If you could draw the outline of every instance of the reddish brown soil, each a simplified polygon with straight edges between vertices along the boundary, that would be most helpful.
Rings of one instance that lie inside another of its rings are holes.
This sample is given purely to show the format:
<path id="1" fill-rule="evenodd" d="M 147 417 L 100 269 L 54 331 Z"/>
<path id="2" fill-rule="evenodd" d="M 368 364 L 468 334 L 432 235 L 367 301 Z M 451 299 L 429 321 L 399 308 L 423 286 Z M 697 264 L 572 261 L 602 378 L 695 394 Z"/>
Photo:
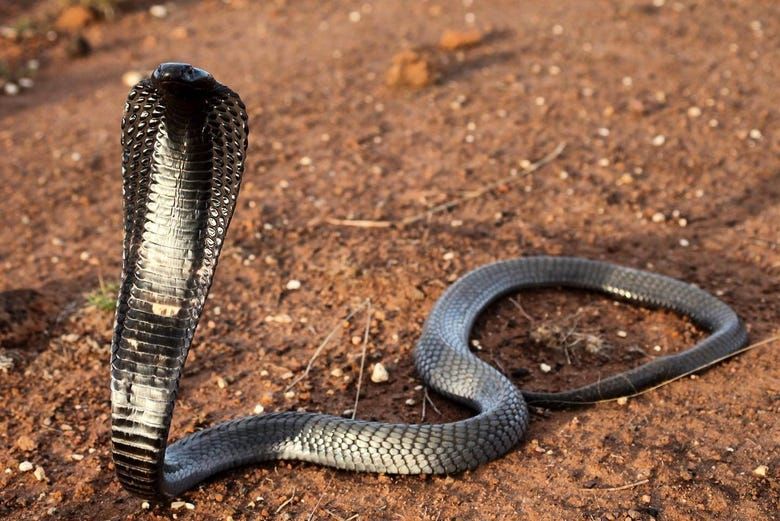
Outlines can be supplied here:
<path id="1" fill-rule="evenodd" d="M 472 472 L 446 477 L 393 477 L 337 471 L 308 464 L 280 462 L 225 473 L 184 495 L 194 510 L 155 506 L 147 511 L 115 481 L 109 449 L 108 351 L 113 315 L 87 305 L 85 294 L 118 277 L 121 257 L 121 210 L 118 125 L 127 88 L 119 78 L 129 69 L 149 70 L 163 60 L 193 61 L 241 93 L 249 109 L 252 133 L 246 180 L 215 283 L 185 374 L 172 437 L 252 411 L 259 402 L 269 411 L 304 408 L 339 414 L 353 405 L 361 351 L 350 339 L 362 332 L 364 315 L 358 314 L 316 362 L 310 375 L 285 397 L 288 373 L 299 374 L 324 336 L 366 298 L 374 308 L 366 365 L 382 361 L 391 373 L 388 384 L 364 383 L 357 416 L 399 422 L 420 421 L 422 392 L 411 362 L 411 349 L 434 300 L 456 276 L 491 260 L 536 254 L 570 254 L 605 259 L 686 279 L 722 296 L 747 322 L 753 342 L 777 334 L 780 317 L 780 114 L 780 19 L 772 2 L 617 2 L 303 2 L 176 3 L 163 21 L 139 11 L 87 30 L 96 51 L 85 59 L 69 61 L 53 47 L 32 90 L 0 99 L 0 352 L 15 362 L 0 378 L 4 412 L 0 417 L 0 516 L 4 519 L 340 519 L 471 520 L 494 519 L 779 519 L 780 374 L 777 344 L 761 347 L 703 372 L 628 401 L 560 412 L 536 411 L 525 441 L 509 454 Z M 528 318 L 508 299 L 492 308 L 474 331 L 483 355 L 528 388 L 559 388 L 597 378 L 666 352 L 684 348 L 703 334 L 671 313 L 635 309 L 584 293 L 544 291 L 516 296 Z M 416 90 L 387 88 L 383 77 L 393 55 L 407 47 L 434 46 L 445 29 L 467 30 L 471 19 L 491 36 L 480 45 L 446 57 L 439 83 Z M 326 218 L 399 219 L 502 178 L 563 142 L 568 147 L 554 163 L 520 181 L 404 229 L 347 228 L 326 224 Z M 574 346 L 568 354 L 532 340 L 540 327 L 560 324 L 600 338 L 609 346 L 599 355 L 587 355 Z M 469 412 L 433 395 L 440 414 L 427 407 L 426 420 L 439 422 L 465 417 Z M 44 469 L 46 480 L 18 470 L 24 460 Z M 290 315 L 292 323 L 267 322 L 266 316 Z M 284 291 L 289 279 L 302 280 L 301 290 Z"/>

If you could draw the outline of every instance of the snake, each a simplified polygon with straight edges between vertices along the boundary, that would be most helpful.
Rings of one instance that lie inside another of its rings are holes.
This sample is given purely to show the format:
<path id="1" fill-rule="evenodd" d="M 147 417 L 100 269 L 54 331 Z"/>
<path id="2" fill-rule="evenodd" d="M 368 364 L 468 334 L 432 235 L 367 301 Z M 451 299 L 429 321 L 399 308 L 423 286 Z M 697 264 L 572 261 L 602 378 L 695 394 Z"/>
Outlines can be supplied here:
<path id="1" fill-rule="evenodd" d="M 269 412 L 234 419 L 194 432 L 168 445 L 169 432 L 182 373 L 238 197 L 245 164 L 248 139 L 248 116 L 241 97 L 206 71 L 183 63 L 164 63 L 129 90 L 121 130 L 124 233 L 122 268 L 111 348 L 111 442 L 116 474 L 121 485 L 133 495 L 157 501 L 171 500 L 216 474 L 241 466 L 275 460 L 297 460 L 349 470 L 394 474 L 452 474 L 476 467 L 504 455 L 521 442 L 529 422 L 529 404 L 549 408 L 591 403 L 634 394 L 701 369 L 736 353 L 747 341 L 746 328 L 731 307 L 699 287 L 659 274 L 578 257 L 537 256 L 498 261 L 474 269 L 449 286 L 432 307 L 413 353 L 416 370 L 429 388 L 474 410 L 474 416 L 448 423 L 394 424 L 309 412 Z M 601 293 L 645 307 L 668 309 L 687 317 L 710 334 L 695 345 L 575 389 L 552 392 L 519 390 L 508 377 L 476 356 L 468 345 L 474 321 L 490 303 L 512 292 L 545 287 L 577 288 Z"/>

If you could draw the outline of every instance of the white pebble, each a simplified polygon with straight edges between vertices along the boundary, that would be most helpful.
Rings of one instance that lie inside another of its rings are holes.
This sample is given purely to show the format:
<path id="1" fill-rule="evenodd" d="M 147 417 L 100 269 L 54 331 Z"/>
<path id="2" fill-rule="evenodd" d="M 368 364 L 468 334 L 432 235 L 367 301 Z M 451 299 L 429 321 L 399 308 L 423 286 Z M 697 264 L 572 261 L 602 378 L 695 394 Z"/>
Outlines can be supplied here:
<path id="1" fill-rule="evenodd" d="M 168 11 L 165 5 L 158 4 L 150 7 L 149 12 L 153 17 L 158 18 L 164 18 L 168 15 Z"/>
<path id="2" fill-rule="evenodd" d="M 652 140 L 652 144 L 655 146 L 659 147 L 665 144 L 666 139 L 664 135 L 659 134 L 655 136 Z"/>
<path id="3" fill-rule="evenodd" d="M 414 399 L 410 398 L 405 401 L 406 406 L 407 405 L 412 406 L 416 403 Z"/>
<path id="4" fill-rule="evenodd" d="M 688 247 L 690 244 L 688 240 L 684 238 L 683 238 L 679 240 L 679 245 L 682 247 Z"/>
<path id="5" fill-rule="evenodd" d="M 628 400 L 628 398 L 626 397 L 621 397 L 616 400 L 619 405 L 623 405 L 627 404 Z"/>
<path id="6" fill-rule="evenodd" d="M 375 383 L 380 383 L 385 382 L 389 380 L 389 374 L 383 364 L 380 362 L 374 365 L 371 376 L 371 381 Z"/>
<path id="7" fill-rule="evenodd" d="M 762 477 L 766 477 L 766 476 L 768 472 L 768 466 L 764 465 L 759 465 L 759 466 L 755 468 L 752 472 L 756 475 Z"/>
<path id="8" fill-rule="evenodd" d="M 552 369 L 553 368 L 549 365 L 545 363 L 541 363 L 540 366 L 539 365 L 541 371 L 545 373 L 549 373 Z"/>
<path id="9" fill-rule="evenodd" d="M 260 404 L 257 404 L 254 408 L 253 412 L 255 413 L 253 414 L 262 414 L 264 411 L 264 406 Z"/>
<path id="10" fill-rule="evenodd" d="M 3 88 L 6 95 L 13 96 L 17 95 L 20 91 L 19 86 L 14 83 L 10 82 L 9 82 L 5 84 Z"/>
<path id="11" fill-rule="evenodd" d="M 77 461 L 81 461 L 84 459 L 84 455 L 80 454 L 72 454 L 71 457 L 72 460 Z"/>
<path id="12" fill-rule="evenodd" d="M 34 84 L 33 80 L 29 78 L 24 77 L 17 80 L 20 87 L 27 89 L 28 89 L 32 88 Z"/>
<path id="13" fill-rule="evenodd" d="M 47 478 L 44 469 L 40 466 L 36 466 L 36 467 L 33 473 L 37 481 L 45 481 Z"/>
<path id="14" fill-rule="evenodd" d="M 759 140 L 762 138 L 762 134 L 760 130 L 756 129 L 751 129 L 749 132 L 749 137 L 754 140 Z"/>
<path id="15" fill-rule="evenodd" d="M 608 128 L 602 127 L 597 130 L 597 134 L 602 137 L 607 137 L 610 135 L 610 131 Z"/>
<path id="16" fill-rule="evenodd" d="M 293 391 L 288 391 L 284 393 L 284 397 L 287 399 L 291 399 L 295 397 L 295 392 Z"/>
<path id="17" fill-rule="evenodd" d="M 540 96 L 541 97 L 536 97 L 534 101 L 537 106 L 543 106 L 545 103 L 545 98 Z"/>
<path id="18" fill-rule="evenodd" d="M 455 253 L 451 251 L 444 254 L 443 257 L 444 260 L 451 260 L 455 258 Z"/>
<path id="19" fill-rule="evenodd" d="M 563 26 L 557 24 L 552 27 L 552 33 L 555 35 L 559 35 L 563 34 L 564 30 Z"/>
<path id="20" fill-rule="evenodd" d="M 147 501 L 143 501 L 141 504 L 141 508 L 147 510 L 151 508 L 151 506 L 149 502 Z"/>
<path id="21" fill-rule="evenodd" d="M 666 218 L 664 214 L 660 212 L 655 212 L 652 217 L 652 221 L 655 223 L 659 223 L 664 222 Z"/>
<path id="22" fill-rule="evenodd" d="M 660 352 L 662 349 L 660 345 L 655 345 L 653 348 L 654 351 L 656 352 Z"/>
<path id="23" fill-rule="evenodd" d="M 312 163 L 312 159 L 306 155 L 299 160 L 299 164 L 302 166 L 310 166 Z"/>
<path id="24" fill-rule="evenodd" d="M 33 465 L 30 461 L 23 461 L 23 462 L 19 464 L 19 471 L 23 472 L 27 472 L 33 470 L 34 466 Z"/>
<path id="25" fill-rule="evenodd" d="M 128 87 L 132 87 L 143 79 L 143 75 L 141 72 L 132 70 L 134 71 L 129 71 L 125 72 L 122 76 L 122 82 Z"/>
<path id="26" fill-rule="evenodd" d="M 700 108 L 696 106 L 692 106 L 688 108 L 687 113 L 688 117 L 692 118 L 696 118 L 700 116 L 701 116 L 702 112 Z"/>
<path id="27" fill-rule="evenodd" d="M 301 282 L 296 279 L 292 279 L 288 281 L 286 285 L 286 289 L 291 291 L 300 289 L 301 287 Z"/>
<path id="28" fill-rule="evenodd" d="M 621 338 L 625 338 L 628 336 L 627 332 L 622 330 L 618 330 L 616 333 L 617 336 Z"/>
<path id="29" fill-rule="evenodd" d="M 183 501 L 175 501 L 170 504 L 170 508 L 174 510 L 176 510 L 180 509 L 184 507 L 186 503 Z"/>
<path id="30" fill-rule="evenodd" d="M 359 22 L 361 19 L 361 13 L 358 11 L 351 11 L 348 16 L 350 21 L 350 22 L 355 23 Z"/>

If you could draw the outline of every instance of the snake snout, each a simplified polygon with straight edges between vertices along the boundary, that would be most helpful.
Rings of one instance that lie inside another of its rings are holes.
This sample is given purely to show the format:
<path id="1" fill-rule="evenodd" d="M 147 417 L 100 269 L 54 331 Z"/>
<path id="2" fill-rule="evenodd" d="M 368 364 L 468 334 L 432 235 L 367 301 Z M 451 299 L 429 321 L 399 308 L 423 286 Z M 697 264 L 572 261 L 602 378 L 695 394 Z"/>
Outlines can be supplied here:
<path id="1" fill-rule="evenodd" d="M 216 83 L 212 75 L 208 72 L 202 69 L 196 68 L 189 64 L 172 62 L 160 64 L 155 70 L 152 75 L 152 80 L 159 86 L 165 88 L 177 87 L 181 89 L 207 90 L 214 87 Z"/>

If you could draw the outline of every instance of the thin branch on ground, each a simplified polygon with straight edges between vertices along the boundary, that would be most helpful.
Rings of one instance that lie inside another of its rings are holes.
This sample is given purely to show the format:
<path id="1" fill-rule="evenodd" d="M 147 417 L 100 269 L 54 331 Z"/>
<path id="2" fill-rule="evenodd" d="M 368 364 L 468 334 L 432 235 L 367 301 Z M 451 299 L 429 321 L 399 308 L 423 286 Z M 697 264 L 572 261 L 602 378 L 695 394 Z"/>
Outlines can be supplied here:
<path id="1" fill-rule="evenodd" d="M 553 151 L 534 163 L 530 165 L 518 174 L 506 177 L 482 187 L 463 196 L 435 206 L 417 214 L 398 220 L 361 220 L 330 218 L 326 218 L 325 222 L 332 225 L 368 228 L 379 228 L 404 227 L 426 219 L 436 214 L 450 210 L 465 202 L 476 199 L 500 187 L 507 186 L 515 183 L 553 161 L 560 156 L 566 147 L 566 142 L 560 142 Z"/>
<path id="2" fill-rule="evenodd" d="M 510 296 L 509 300 L 521 313 L 527 320 L 533 324 L 536 321 L 530 315 L 516 299 Z"/>
<path id="3" fill-rule="evenodd" d="M 323 492 L 318 499 L 314 507 L 307 517 L 307 521 L 312 521 L 317 510 L 327 492 Z M 332 482 L 333 478 L 331 475 L 331 477 L 327 484 L 326 485 L 326 491 L 330 486 Z"/>
<path id="4" fill-rule="evenodd" d="M 367 347 L 368 339 L 369 335 L 372 310 L 370 299 L 367 300 L 366 323 L 363 338 L 362 346 L 361 361 L 358 381 L 354 406 L 352 412 L 352 419 L 355 420 L 360 394 L 364 370 Z"/>
<path id="5" fill-rule="evenodd" d="M 281 512 L 285 507 L 293 501 L 295 497 L 296 489 L 294 488 L 292 495 L 276 509 L 275 514 L 277 514 Z"/>
<path id="6" fill-rule="evenodd" d="M 620 486 L 613 487 L 595 488 L 583 488 L 582 490 L 601 492 L 606 492 L 626 490 L 640 486 L 649 482 L 649 479 L 643 479 L 638 481 Z"/>
<path id="7" fill-rule="evenodd" d="M 335 334 L 339 331 L 343 322 L 348 321 L 356 314 L 370 304 L 370 299 L 365 299 L 358 307 L 348 314 L 346 318 L 338 322 L 319 345 L 310 359 L 304 372 L 297 377 L 285 388 L 285 392 L 289 390 L 302 380 L 308 376 L 316 359 Z"/>

